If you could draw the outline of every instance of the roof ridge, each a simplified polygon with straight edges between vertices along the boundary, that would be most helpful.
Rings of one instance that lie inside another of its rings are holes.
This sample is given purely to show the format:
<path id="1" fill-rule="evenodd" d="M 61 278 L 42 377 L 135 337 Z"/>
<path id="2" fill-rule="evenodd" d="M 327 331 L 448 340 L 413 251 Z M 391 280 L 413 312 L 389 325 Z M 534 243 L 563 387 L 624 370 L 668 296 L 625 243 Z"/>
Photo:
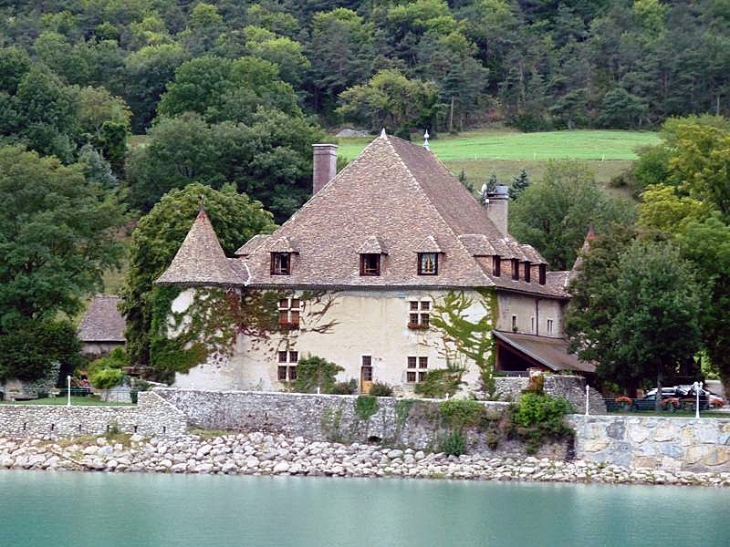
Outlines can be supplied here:
<path id="1" fill-rule="evenodd" d="M 453 236 L 458 245 L 463 249 L 472 260 L 478 273 L 490 284 L 494 286 L 494 282 L 487 276 L 460 239 L 458 235 L 450 224 L 446 220 L 431 199 L 427 193 L 420 184 L 408 165 L 403 159 L 395 148 L 390 140 L 386 138 L 388 144 L 397 158 L 404 168 L 415 185 L 442 222 Z M 416 146 L 406 140 L 398 139 L 409 145 Z M 429 150 L 428 152 L 435 158 L 436 156 Z"/>

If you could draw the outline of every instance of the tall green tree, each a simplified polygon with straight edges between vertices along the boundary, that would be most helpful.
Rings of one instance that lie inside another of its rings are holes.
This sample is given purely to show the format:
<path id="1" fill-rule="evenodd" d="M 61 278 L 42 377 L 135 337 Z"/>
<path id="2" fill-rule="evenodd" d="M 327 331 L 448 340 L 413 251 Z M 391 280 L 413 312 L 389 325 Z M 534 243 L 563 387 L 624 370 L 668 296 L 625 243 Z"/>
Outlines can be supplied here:
<path id="1" fill-rule="evenodd" d="M 176 189 L 165 195 L 149 214 L 141 218 L 133 234 L 129 252 L 129 264 L 123 288 L 121 309 L 127 320 L 127 350 L 132 362 L 148 365 L 150 356 L 150 337 L 153 320 L 156 314 L 166 317 L 169 312 L 170 297 L 164 299 L 165 293 L 175 289 L 155 287 L 154 282 L 168 267 L 189 230 L 198 212 L 202 200 L 224 251 L 230 256 L 241 245 L 257 233 L 270 233 L 274 227 L 271 215 L 265 211 L 259 202 L 249 200 L 245 195 L 237 194 L 234 187 L 228 185 L 220 191 L 194 182 L 181 189 Z"/>
<path id="2" fill-rule="evenodd" d="M 530 185 L 511 206 L 510 217 L 510 232 L 519 240 L 535 246 L 554 269 L 570 269 L 575 261 L 577 251 L 582 245 L 589 225 L 593 223 L 598 233 L 605 232 L 612 223 L 630 224 L 634 216 L 633 206 L 629 203 L 610 196 L 598 186 L 592 172 L 584 164 L 568 161 L 558 161 L 549 163 L 542 181 Z"/>
<path id="3" fill-rule="evenodd" d="M 276 215 L 277 221 L 283 221 L 301 206 L 311 194 L 312 144 L 326 138 L 320 129 L 301 118 L 295 118 L 276 111 L 261 109 L 252 114 L 252 121 L 249 125 L 226 122 L 211 125 L 195 114 L 171 119 L 163 119 L 150 131 L 147 146 L 135 149 L 128 160 L 127 169 L 131 205 L 145 211 L 150 210 L 163 194 L 174 188 L 181 188 L 194 181 L 219 189 L 227 182 L 235 184 L 239 191 L 261 202 Z"/>
<path id="4" fill-rule="evenodd" d="M 696 280 L 693 267 L 681 257 L 678 249 L 672 245 L 639 240 L 626 244 L 625 235 L 618 235 L 611 241 L 596 240 L 584 257 L 582 270 L 569 288 L 573 295 L 566 317 L 566 331 L 571 341 L 571 346 L 582 359 L 597 362 L 597 374 L 605 381 L 614 382 L 629 390 L 645 385 L 657 385 L 658 389 L 678 373 L 691 367 L 695 355 L 702 347 L 700 320 L 705 294 Z"/>

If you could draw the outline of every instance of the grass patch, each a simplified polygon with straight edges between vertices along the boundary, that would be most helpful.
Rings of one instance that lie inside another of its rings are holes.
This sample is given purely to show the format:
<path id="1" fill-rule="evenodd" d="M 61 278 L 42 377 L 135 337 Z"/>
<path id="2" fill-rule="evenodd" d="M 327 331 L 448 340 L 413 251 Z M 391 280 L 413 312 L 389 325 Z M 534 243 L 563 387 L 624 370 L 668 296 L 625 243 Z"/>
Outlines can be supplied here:
<path id="1" fill-rule="evenodd" d="M 548 161 L 554 159 L 572 159 L 585 162 L 594 171 L 597 182 L 605 186 L 611 179 L 627 170 L 637 157 L 636 152 L 638 148 L 659 143 L 658 134 L 653 132 L 597 130 L 563 131 L 533 133 L 522 133 L 503 128 L 466 132 L 456 136 L 445 135 L 431 142 L 431 151 L 457 176 L 462 170 L 477 188 L 494 172 L 500 181 L 508 183 L 524 168 L 533 182 L 542 180 Z M 353 160 L 374 137 L 339 139 L 339 155 Z M 606 188 L 608 191 L 618 196 L 629 198 L 631 193 L 623 189 Z M 423 139 L 415 134 L 412 141 L 418 145 Z"/>
<path id="2" fill-rule="evenodd" d="M 133 406 L 133 403 L 105 402 L 93 397 L 77 397 L 71 396 L 71 402 L 72 406 Z M 0 404 L 33 405 L 60 406 L 65 406 L 67 403 L 67 397 L 57 397 L 53 398 L 36 399 L 25 401 L 2 401 Z"/>
<path id="3" fill-rule="evenodd" d="M 442 162 L 459 161 L 497 160 L 524 161 L 546 161 L 552 159 L 567 159 L 605 161 L 631 161 L 637 159 L 636 150 L 644 146 L 657 144 L 659 140 L 658 134 L 654 132 L 607 130 L 587 130 L 522 133 L 505 131 L 480 131 L 468 132 L 455 136 L 445 135 L 431 142 L 431 149 Z M 340 140 L 339 154 L 351 160 L 374 138 L 349 138 Z M 422 138 L 414 136 L 413 143 L 420 144 Z"/>

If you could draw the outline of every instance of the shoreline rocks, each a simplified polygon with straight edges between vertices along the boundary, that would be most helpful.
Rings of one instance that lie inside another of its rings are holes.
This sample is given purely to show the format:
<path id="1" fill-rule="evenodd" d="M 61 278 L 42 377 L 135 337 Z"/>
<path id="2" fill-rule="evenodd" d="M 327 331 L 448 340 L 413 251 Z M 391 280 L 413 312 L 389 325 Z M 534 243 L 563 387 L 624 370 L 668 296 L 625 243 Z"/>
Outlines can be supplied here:
<path id="1" fill-rule="evenodd" d="M 156 437 L 146 439 L 139 435 L 58 440 L 0 438 L 0 469 L 25 469 L 29 470 L 172 473 L 272 476 L 281 475 L 390 478 L 406 478 L 580 483 L 710 486 L 719 487 L 730 486 L 730 473 L 669 472 L 660 470 L 591 463 L 580 460 L 569 462 L 531 457 L 519 459 L 478 454 L 457 457 L 417 450 L 356 443 L 348 445 L 253 432 L 249 434 L 227 434 L 215 437 L 191 434 L 173 439 Z"/>

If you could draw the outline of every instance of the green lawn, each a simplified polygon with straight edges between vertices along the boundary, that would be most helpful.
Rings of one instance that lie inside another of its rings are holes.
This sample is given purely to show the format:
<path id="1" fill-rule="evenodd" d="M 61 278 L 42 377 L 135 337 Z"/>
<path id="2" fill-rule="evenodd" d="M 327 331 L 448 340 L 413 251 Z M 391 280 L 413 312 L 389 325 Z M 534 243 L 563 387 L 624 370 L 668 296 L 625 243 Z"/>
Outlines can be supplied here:
<path id="1" fill-rule="evenodd" d="M 594 171 L 599 182 L 604 184 L 620 173 L 626 170 L 637 156 L 636 150 L 644 146 L 656 144 L 660 141 L 657 133 L 649 132 L 606 130 L 585 130 L 532 133 L 521 133 L 502 128 L 463 133 L 457 136 L 446 135 L 431 142 L 431 150 L 456 175 L 463 169 L 469 179 L 478 183 L 484 181 L 494 172 L 500 181 L 509 182 L 524 167 L 533 180 L 541 180 L 548 159 L 573 159 L 586 162 Z M 348 138 L 339 140 L 339 155 L 352 160 L 373 138 Z M 421 143 L 423 138 L 414 134 L 413 143 Z"/>
<path id="2" fill-rule="evenodd" d="M 77 397 L 71 396 L 71 402 L 72 406 L 130 406 L 130 403 L 105 402 L 93 397 Z M 34 399 L 34 400 L 11 402 L 13 401 L 2 401 L 2 404 L 37 405 L 62 406 L 67 404 L 67 397 L 56 397 L 54 398 Z"/>

